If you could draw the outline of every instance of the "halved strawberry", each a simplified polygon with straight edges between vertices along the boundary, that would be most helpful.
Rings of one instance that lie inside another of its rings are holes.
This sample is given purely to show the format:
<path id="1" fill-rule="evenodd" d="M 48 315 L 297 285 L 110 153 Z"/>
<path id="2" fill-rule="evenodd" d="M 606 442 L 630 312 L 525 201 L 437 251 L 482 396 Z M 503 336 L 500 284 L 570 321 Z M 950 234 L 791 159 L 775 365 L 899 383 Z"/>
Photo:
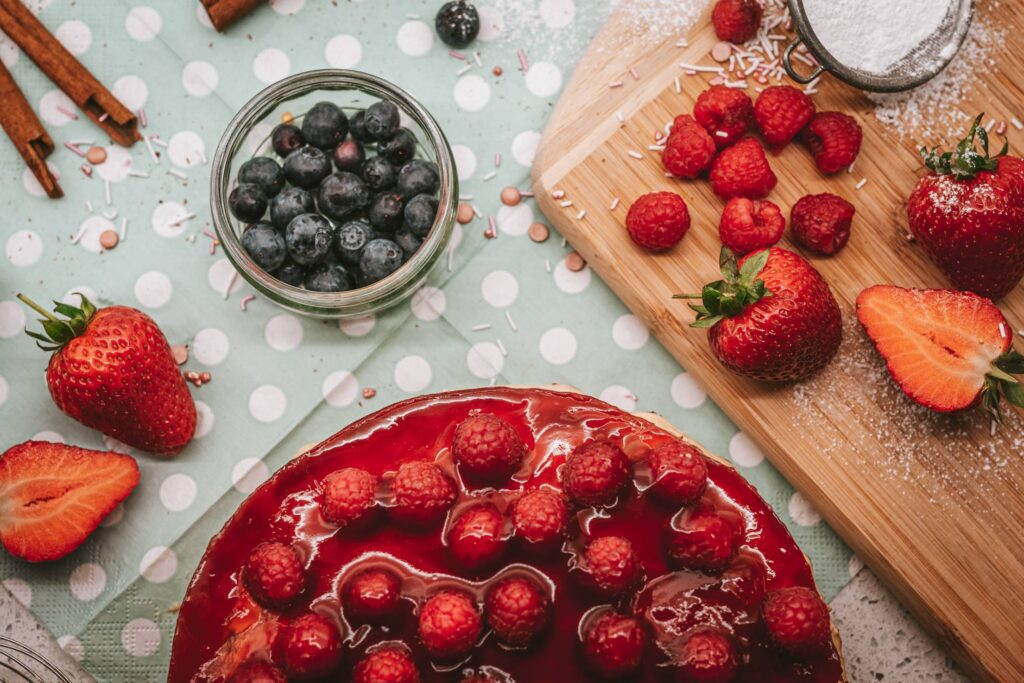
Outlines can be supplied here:
<path id="1" fill-rule="evenodd" d="M 9 448 L 0 458 L 0 541 L 8 552 L 31 562 L 53 560 L 65 556 L 80 546 L 114 507 L 128 496 L 139 482 L 139 469 L 133 457 L 113 452 L 103 452 L 43 441 L 30 441 Z"/>
<path id="2" fill-rule="evenodd" d="M 1011 375 L 1024 373 L 1024 357 L 1011 349 L 1013 332 L 1000 311 L 990 300 L 972 293 L 949 290 L 906 289 L 890 285 L 876 285 L 861 292 L 856 303 L 858 318 L 886 363 L 894 380 L 912 400 L 938 412 L 953 412 L 973 407 L 980 402 L 998 419 L 1000 415 L 1000 400 L 1003 396 L 1014 405 L 1024 407 L 1024 387 Z"/>

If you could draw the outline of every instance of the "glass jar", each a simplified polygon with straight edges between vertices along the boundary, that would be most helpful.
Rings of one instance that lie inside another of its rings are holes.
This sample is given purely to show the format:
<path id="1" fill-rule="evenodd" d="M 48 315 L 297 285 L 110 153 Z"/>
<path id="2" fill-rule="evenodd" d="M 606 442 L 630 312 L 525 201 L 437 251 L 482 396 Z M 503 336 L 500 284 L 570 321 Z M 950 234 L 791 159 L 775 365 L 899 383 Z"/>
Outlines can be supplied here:
<path id="1" fill-rule="evenodd" d="M 423 282 L 445 252 L 453 233 L 457 208 L 458 184 L 453 155 L 445 135 L 432 115 L 408 93 L 384 79 L 358 71 L 325 69 L 305 72 L 288 77 L 266 88 L 245 104 L 229 123 L 216 149 L 211 175 L 211 208 L 214 228 L 227 257 L 234 267 L 259 293 L 280 306 L 307 316 L 322 318 L 361 317 L 390 307 L 408 298 Z M 388 100 L 398 105 L 403 123 L 417 137 L 418 157 L 435 162 L 439 177 L 438 211 L 434 224 L 418 250 L 396 271 L 383 279 L 361 288 L 340 292 L 316 292 L 286 284 L 259 268 L 242 246 L 239 236 L 246 226 L 229 212 L 228 197 L 240 165 L 255 156 L 271 152 L 270 133 L 286 113 L 294 113 L 296 125 L 301 125 L 301 115 L 319 101 L 332 101 L 349 115 L 379 100 Z"/>

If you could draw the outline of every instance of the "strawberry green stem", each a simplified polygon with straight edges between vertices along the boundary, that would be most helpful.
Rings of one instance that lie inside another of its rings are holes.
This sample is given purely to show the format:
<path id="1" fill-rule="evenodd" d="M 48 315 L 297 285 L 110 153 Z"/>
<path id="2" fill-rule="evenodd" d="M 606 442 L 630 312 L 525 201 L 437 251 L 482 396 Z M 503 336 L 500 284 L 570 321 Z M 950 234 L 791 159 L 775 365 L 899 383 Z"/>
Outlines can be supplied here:
<path id="1" fill-rule="evenodd" d="M 58 318 L 50 312 L 44 309 L 44 308 L 28 297 L 21 293 L 17 293 L 17 298 L 34 310 L 45 317 L 47 319 L 54 322 L 60 322 Z"/>
<path id="2" fill-rule="evenodd" d="M 676 294 L 673 299 L 701 299 L 701 305 L 690 304 L 690 308 L 698 314 L 691 326 L 697 328 L 710 328 L 725 318 L 738 316 L 749 306 L 772 294 L 758 276 L 766 265 L 770 253 L 767 249 L 750 255 L 740 268 L 735 254 L 727 247 L 722 247 L 719 260 L 722 276 L 721 280 L 706 285 L 700 294 Z"/>
<path id="3" fill-rule="evenodd" d="M 95 307 L 84 295 L 76 292 L 80 299 L 80 303 L 78 307 L 65 303 L 54 301 L 54 311 L 67 319 L 61 318 L 48 311 L 28 297 L 19 292 L 17 298 L 44 317 L 39 319 L 43 329 L 43 333 L 26 330 L 26 334 L 37 341 L 37 346 L 46 351 L 58 351 L 75 338 L 83 334 L 96 311 Z"/>

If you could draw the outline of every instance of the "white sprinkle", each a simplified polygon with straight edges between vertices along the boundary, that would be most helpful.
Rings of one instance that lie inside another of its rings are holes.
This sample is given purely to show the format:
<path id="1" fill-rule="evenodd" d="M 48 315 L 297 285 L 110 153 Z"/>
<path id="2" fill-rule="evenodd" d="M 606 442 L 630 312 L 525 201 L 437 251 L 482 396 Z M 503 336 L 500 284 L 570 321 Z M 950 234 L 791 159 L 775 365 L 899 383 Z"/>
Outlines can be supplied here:
<path id="1" fill-rule="evenodd" d="M 985 130 L 990 133 L 992 129 L 995 125 L 997 120 L 993 119 L 992 118 L 985 126 Z"/>
<path id="2" fill-rule="evenodd" d="M 724 73 L 724 69 L 720 67 L 715 67 L 695 65 L 684 63 L 680 63 L 679 67 L 685 70 L 694 72 L 713 73 L 721 74 Z"/>
<path id="3" fill-rule="evenodd" d="M 116 209 L 112 209 L 109 211 L 103 212 L 103 217 L 109 220 L 112 220 L 117 217 L 117 213 L 118 213 Z"/>
<path id="4" fill-rule="evenodd" d="M 552 194 L 552 198 L 555 199 L 561 199 L 565 196 L 565 192 L 562 190 L 555 190 Z"/>
<path id="5" fill-rule="evenodd" d="M 654 151 L 656 152 L 665 150 L 665 145 L 657 144 L 653 145 L 650 145 L 646 148 L 650 151 Z"/>
<path id="6" fill-rule="evenodd" d="M 620 202 L 620 198 L 618 197 L 614 197 L 609 207 L 609 211 L 613 211 L 619 206 Z"/>
<path id="7" fill-rule="evenodd" d="M 616 111 L 615 116 L 617 120 L 620 124 L 624 123 L 624 118 L 621 111 Z"/>
<path id="8" fill-rule="evenodd" d="M 508 357 L 508 353 L 505 347 L 500 338 L 496 338 L 496 343 L 501 353 L 504 357 Z"/>
<path id="9" fill-rule="evenodd" d="M 486 324 L 481 324 L 473 326 L 471 329 L 473 332 L 477 332 L 487 330 L 491 328 L 491 324 L 484 323 Z"/>
<path id="10" fill-rule="evenodd" d="M 461 76 L 465 74 L 473 68 L 473 64 L 466 64 L 456 72 L 456 76 Z"/>
<path id="11" fill-rule="evenodd" d="M 148 178 L 150 173 L 145 172 L 130 170 L 127 174 L 128 176 L 140 178 Z"/>
<path id="12" fill-rule="evenodd" d="M 208 160 L 204 152 L 201 149 L 196 151 L 198 152 L 201 161 L 203 164 L 207 164 Z"/>
<path id="13" fill-rule="evenodd" d="M 158 164 L 160 160 L 154 149 L 148 137 L 143 136 L 143 140 L 146 147 L 154 163 Z"/>
<path id="14" fill-rule="evenodd" d="M 716 136 L 722 138 L 728 138 L 729 136 L 728 132 L 720 130 L 717 130 L 715 133 Z"/>
<path id="15" fill-rule="evenodd" d="M 586 211 L 584 210 L 580 210 L 576 216 L 576 220 L 583 220 L 586 216 Z"/>
<path id="16" fill-rule="evenodd" d="M 489 385 L 490 387 L 494 387 L 496 384 L 496 379 L 497 378 L 493 377 L 489 380 Z"/>
<path id="17" fill-rule="evenodd" d="M 685 39 L 681 39 L 676 42 L 675 46 L 678 48 L 683 48 L 688 47 L 688 41 Z"/>
<path id="18" fill-rule="evenodd" d="M 481 55 L 479 51 L 478 51 L 474 53 L 474 60 L 478 67 L 482 67 L 483 66 L 481 58 Z"/>
<path id="19" fill-rule="evenodd" d="M 855 187 L 856 190 L 860 190 L 862 188 L 866 185 L 868 181 L 867 178 L 862 178 L 857 184 Z"/>
<path id="20" fill-rule="evenodd" d="M 179 217 L 168 223 L 168 227 L 176 227 L 189 220 L 196 217 L 196 213 L 187 213 Z"/>
<path id="21" fill-rule="evenodd" d="M 128 220 L 127 217 L 122 217 L 120 229 L 120 234 L 119 236 L 121 241 L 125 240 L 127 229 L 127 224 Z"/>
<path id="22" fill-rule="evenodd" d="M 678 76 L 677 75 L 674 79 L 674 83 L 675 91 L 677 94 L 681 93 L 681 85 L 680 80 Z"/>
<path id="23" fill-rule="evenodd" d="M 997 421 L 993 419 L 991 423 L 990 434 L 990 436 L 995 436 L 997 429 Z"/>
<path id="24" fill-rule="evenodd" d="M 855 161 L 851 163 L 847 169 L 847 174 L 852 174 L 855 166 L 856 161 Z"/>
<path id="25" fill-rule="evenodd" d="M 111 187 L 109 179 L 104 179 L 104 183 L 105 199 L 108 206 L 112 204 Z"/>
<path id="26" fill-rule="evenodd" d="M 86 231 L 86 227 L 83 223 L 78 232 L 71 240 L 71 244 L 77 244 L 84 235 Z"/>
<path id="27" fill-rule="evenodd" d="M 223 292 L 223 299 L 226 300 L 229 298 L 232 288 L 236 281 L 238 277 L 238 271 L 233 271 L 231 276 L 228 281 L 226 286 Z"/>
<path id="28" fill-rule="evenodd" d="M 817 67 L 816 63 L 798 51 L 794 51 L 792 54 L 793 56 L 805 64 L 812 67 Z"/>
<path id="29" fill-rule="evenodd" d="M 567 247 L 567 240 L 564 236 L 561 241 L 561 246 L 563 249 Z"/>
<path id="30" fill-rule="evenodd" d="M 168 174 L 170 174 L 181 179 L 188 179 L 188 176 L 182 172 L 172 168 L 167 170 Z"/>
<path id="31" fill-rule="evenodd" d="M 94 208 L 91 201 L 90 200 L 86 200 L 85 205 L 88 211 L 91 213 L 94 211 Z"/>
<path id="32" fill-rule="evenodd" d="M 547 273 L 551 273 L 552 269 L 550 259 L 545 259 L 545 268 Z M 1022 331 L 1022 335 L 1024 335 L 1024 331 Z"/>
<path id="33" fill-rule="evenodd" d="M 491 180 L 496 177 L 497 173 L 495 171 L 492 171 L 483 177 L 483 181 L 487 181 Z"/>
<path id="34" fill-rule="evenodd" d="M 1006 338 L 1006 331 L 1005 324 L 1000 322 L 999 327 L 999 331 L 1001 338 Z"/>
<path id="35" fill-rule="evenodd" d="M 460 201 L 471 201 L 475 198 L 474 197 L 473 195 L 460 195 L 459 198 Z"/>
<path id="36" fill-rule="evenodd" d="M 565 200 L 559 203 L 562 208 L 565 208 L 569 207 L 573 205 L 573 202 L 570 200 Z"/>
<path id="37" fill-rule="evenodd" d="M 636 159 L 644 159 L 644 157 L 641 153 L 634 150 L 629 150 L 628 153 L 629 156 Z"/>
<path id="38" fill-rule="evenodd" d="M 150 136 L 151 141 L 155 144 L 161 147 L 165 148 L 169 145 L 165 142 L 156 135 L 155 134 Z"/>
<path id="39" fill-rule="evenodd" d="M 510 312 L 506 309 L 505 314 L 506 321 L 513 332 L 517 332 L 518 328 L 512 317 Z"/>
<path id="40" fill-rule="evenodd" d="M 1016 116 L 1010 119 L 1012 125 L 1019 130 L 1024 130 L 1024 124 Z"/>
<path id="41" fill-rule="evenodd" d="M 483 218 L 483 214 L 480 212 L 479 208 L 475 205 L 471 205 L 472 210 L 473 208 L 474 215 L 478 218 Z"/>
<path id="42" fill-rule="evenodd" d="M 723 85 L 728 88 L 735 89 L 744 89 L 748 88 L 748 84 L 746 80 L 736 81 L 728 81 L 727 79 Z"/>

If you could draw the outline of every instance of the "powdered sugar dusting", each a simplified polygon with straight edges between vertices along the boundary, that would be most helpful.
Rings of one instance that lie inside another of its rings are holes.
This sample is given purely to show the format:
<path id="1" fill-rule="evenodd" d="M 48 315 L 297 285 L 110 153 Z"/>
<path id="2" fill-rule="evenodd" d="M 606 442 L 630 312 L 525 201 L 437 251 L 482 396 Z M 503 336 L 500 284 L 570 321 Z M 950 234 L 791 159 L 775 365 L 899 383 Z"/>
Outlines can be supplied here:
<path id="1" fill-rule="evenodd" d="M 628 28 L 633 36 L 646 42 L 657 43 L 669 37 L 677 36 L 681 38 L 695 25 L 709 4 L 710 0 L 617 0 L 612 4 L 617 5 L 621 2 L 629 2 L 629 11 L 625 16 Z"/>

